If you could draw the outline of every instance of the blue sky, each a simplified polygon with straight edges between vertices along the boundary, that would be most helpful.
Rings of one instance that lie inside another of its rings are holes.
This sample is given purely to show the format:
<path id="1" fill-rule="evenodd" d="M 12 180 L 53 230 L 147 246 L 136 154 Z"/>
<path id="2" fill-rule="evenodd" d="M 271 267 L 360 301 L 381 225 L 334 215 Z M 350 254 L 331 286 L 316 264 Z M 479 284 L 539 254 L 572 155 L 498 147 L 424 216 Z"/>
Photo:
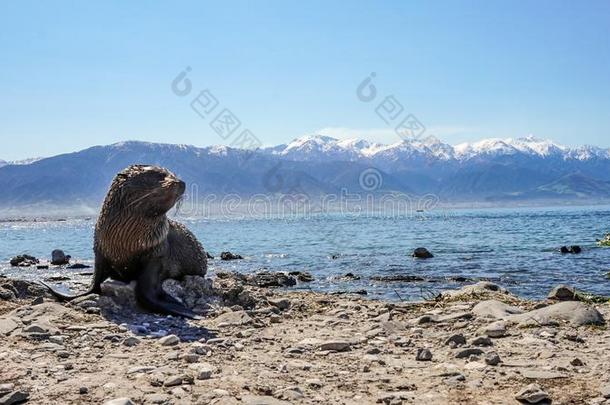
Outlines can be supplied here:
<path id="1" fill-rule="evenodd" d="M 570 145 L 588 143 L 610 148 L 610 2 L 606 1 L 265 1 L 165 2 L 156 1 L 54 2 L 0 2 L 0 133 L 1 139 L 0 160 L 52 155 L 129 139 L 199 145 L 227 143 L 208 126 L 212 117 L 200 118 L 188 104 L 203 89 L 209 89 L 219 102 L 219 108 L 228 108 L 266 145 L 282 143 L 307 133 L 321 132 L 342 136 L 358 135 L 390 143 L 399 139 L 375 113 L 376 101 L 365 103 L 356 98 L 356 86 L 373 71 L 379 97 L 392 95 L 427 127 L 427 133 L 452 143 L 489 137 L 516 137 L 531 134 Z M 180 98 L 171 91 L 171 81 L 188 65 L 193 93 Z"/>

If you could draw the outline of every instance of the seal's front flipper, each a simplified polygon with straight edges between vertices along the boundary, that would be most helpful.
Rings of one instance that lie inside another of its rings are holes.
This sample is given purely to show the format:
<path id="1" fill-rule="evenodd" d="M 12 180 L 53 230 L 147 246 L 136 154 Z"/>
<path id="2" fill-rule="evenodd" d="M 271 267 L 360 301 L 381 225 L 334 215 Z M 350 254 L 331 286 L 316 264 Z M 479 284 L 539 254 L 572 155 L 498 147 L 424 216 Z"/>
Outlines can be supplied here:
<path id="1" fill-rule="evenodd" d="M 137 280 L 136 289 L 136 297 L 139 303 L 147 309 L 154 312 L 195 319 L 201 319 L 195 313 L 183 305 L 176 302 L 170 302 L 161 298 L 163 295 L 158 277 L 160 265 L 156 264 L 151 261 L 148 265 L 145 270 L 141 272 Z"/>

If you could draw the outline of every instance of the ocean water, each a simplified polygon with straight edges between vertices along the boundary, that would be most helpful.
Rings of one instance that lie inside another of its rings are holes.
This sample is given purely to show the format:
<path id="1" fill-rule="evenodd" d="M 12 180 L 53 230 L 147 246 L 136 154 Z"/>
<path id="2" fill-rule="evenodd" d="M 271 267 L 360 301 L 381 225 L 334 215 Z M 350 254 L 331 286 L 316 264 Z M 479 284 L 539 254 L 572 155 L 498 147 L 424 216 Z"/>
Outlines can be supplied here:
<path id="1" fill-rule="evenodd" d="M 446 289 L 455 289 L 472 281 L 455 281 L 456 276 L 472 280 L 487 279 L 499 283 L 518 295 L 530 298 L 543 298 L 554 285 L 565 283 L 591 293 L 609 295 L 610 248 L 597 247 L 595 240 L 610 231 L 610 206 L 582 207 L 457 210 L 433 211 L 400 217 L 385 217 L 381 215 L 321 214 L 306 217 L 218 219 L 182 219 L 197 236 L 211 254 L 218 257 L 222 250 L 242 254 L 246 260 L 226 262 L 217 259 L 210 261 L 210 275 L 220 270 L 233 270 L 241 272 L 272 271 L 308 271 L 315 277 L 315 281 L 293 286 L 328 292 L 367 290 L 369 298 L 418 300 Z M 46 260 L 53 249 L 60 248 L 82 263 L 93 264 L 92 242 L 95 219 L 71 219 L 63 221 L 17 222 L 0 222 L 0 274 L 28 279 L 43 279 L 55 276 L 69 276 L 72 287 L 89 284 L 91 270 L 37 269 L 11 268 L 7 261 L 14 255 L 28 253 Z M 390 282 L 372 281 L 371 276 L 413 275 L 427 278 L 421 282 Z M 428 260 L 417 260 L 410 257 L 413 248 L 425 246 L 436 256 Z M 563 255 L 559 253 L 559 246 L 579 244 L 584 250 L 580 255 Z M 360 280 L 344 280 L 340 277 L 348 272 L 360 276 Z"/>

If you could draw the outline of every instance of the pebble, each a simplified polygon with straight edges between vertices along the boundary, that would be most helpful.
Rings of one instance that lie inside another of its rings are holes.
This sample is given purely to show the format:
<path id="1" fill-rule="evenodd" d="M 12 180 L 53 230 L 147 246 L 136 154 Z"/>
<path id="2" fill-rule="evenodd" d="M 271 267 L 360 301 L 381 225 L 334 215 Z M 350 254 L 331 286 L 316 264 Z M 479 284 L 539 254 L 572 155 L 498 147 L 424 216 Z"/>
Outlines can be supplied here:
<path id="1" fill-rule="evenodd" d="M 604 398 L 609 399 L 610 399 L 610 384 L 606 384 L 600 387 L 600 393 Z"/>
<path id="2" fill-rule="evenodd" d="M 183 375 L 175 375 L 168 377 L 163 383 L 164 387 L 169 387 L 181 385 L 183 381 Z"/>
<path id="3" fill-rule="evenodd" d="M 105 402 L 104 405 L 135 405 L 135 404 L 130 398 L 122 397 L 124 398 L 119 398 Z"/>
<path id="4" fill-rule="evenodd" d="M 346 341 L 338 340 L 331 340 L 333 341 L 328 341 L 324 342 L 319 345 L 320 350 L 327 351 L 335 351 L 339 352 L 347 350 L 351 347 L 351 343 Z"/>
<path id="5" fill-rule="evenodd" d="M 214 371 L 213 367 L 209 365 L 202 365 L 197 368 L 197 379 L 200 380 L 206 380 L 211 378 Z"/>
<path id="6" fill-rule="evenodd" d="M 498 321 L 492 323 L 488 325 L 483 329 L 483 333 L 489 337 L 494 338 L 499 338 L 505 336 L 507 332 L 507 326 L 506 322 L 502 321 Z"/>
<path id="7" fill-rule="evenodd" d="M 499 364 L 501 361 L 501 359 L 498 354 L 494 352 L 489 352 L 491 353 L 487 353 L 484 360 L 487 365 L 495 366 Z"/>
<path id="8" fill-rule="evenodd" d="M 145 396 L 145 403 L 158 404 L 166 404 L 171 403 L 170 398 L 167 394 L 157 393 L 152 393 L 154 394 L 149 394 Z"/>
<path id="9" fill-rule="evenodd" d="M 469 348 L 461 350 L 460 351 L 456 353 L 456 358 L 468 358 L 473 355 L 477 356 L 482 354 L 484 353 L 481 349 L 475 348 Z"/>
<path id="10" fill-rule="evenodd" d="M 536 404 L 550 399 L 549 395 L 541 389 L 539 385 L 534 383 L 527 386 L 521 390 L 515 395 L 515 399 L 522 402 L 532 404 Z"/>
<path id="11" fill-rule="evenodd" d="M 88 387 L 83 386 L 79 388 L 79 394 L 83 395 L 88 393 L 89 392 Z"/>
<path id="12" fill-rule="evenodd" d="M 417 351 L 415 360 L 420 361 L 431 361 L 433 356 L 430 350 L 429 349 L 419 348 Z"/>
<path id="13" fill-rule="evenodd" d="M 26 401 L 30 395 L 26 392 L 22 391 L 14 391 L 8 393 L 1 396 L 0 397 L 0 405 L 11 405 L 20 403 Z"/>
<path id="14" fill-rule="evenodd" d="M 131 336 L 133 337 L 127 337 L 122 343 L 124 346 L 131 347 L 135 346 L 141 343 L 141 341 L 139 338 L 135 337 Z"/>
<path id="15" fill-rule="evenodd" d="M 584 362 L 580 359 L 579 358 L 575 358 L 571 360 L 570 363 L 572 366 L 579 367 L 584 366 Z"/>
<path id="16" fill-rule="evenodd" d="M 305 381 L 307 385 L 313 388 L 320 388 L 324 385 L 321 380 L 317 379 L 309 379 Z"/>
<path id="17" fill-rule="evenodd" d="M 163 337 L 159 339 L 159 343 L 163 346 L 171 346 L 176 345 L 180 343 L 180 339 L 178 336 L 171 334 L 173 335 L 168 335 Z"/>
<path id="18" fill-rule="evenodd" d="M 196 363 L 199 361 L 200 357 L 198 354 L 193 353 L 189 353 L 182 356 L 182 358 L 188 363 Z"/>
<path id="19" fill-rule="evenodd" d="M 454 347 L 461 346 L 466 344 L 466 338 L 461 334 L 454 334 L 445 341 L 445 345 L 450 345 L 448 346 Z"/>
<path id="20" fill-rule="evenodd" d="M 268 302 L 272 305 L 283 311 L 289 309 L 291 305 L 291 304 L 290 300 L 283 298 L 281 299 L 269 299 Z"/>
<path id="21" fill-rule="evenodd" d="M 70 352 L 63 350 L 57 352 L 57 356 L 61 358 L 66 358 L 70 357 Z"/>
<path id="22" fill-rule="evenodd" d="M 490 338 L 485 336 L 478 336 L 480 337 L 476 337 L 471 343 L 475 346 L 492 346 L 493 344 Z"/>

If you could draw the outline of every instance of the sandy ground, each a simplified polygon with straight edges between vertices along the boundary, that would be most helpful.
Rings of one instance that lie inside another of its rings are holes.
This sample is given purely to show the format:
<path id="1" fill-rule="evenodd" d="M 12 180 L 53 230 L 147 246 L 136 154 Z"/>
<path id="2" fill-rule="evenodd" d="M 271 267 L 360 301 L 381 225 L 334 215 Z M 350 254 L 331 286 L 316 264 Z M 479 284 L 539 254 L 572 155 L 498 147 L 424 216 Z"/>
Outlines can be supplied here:
<path id="1" fill-rule="evenodd" d="M 596 304 L 597 311 L 582 303 L 550 313 L 527 312 L 525 318 L 510 314 L 518 307 L 524 311 L 549 308 L 552 302 L 528 302 L 501 291 L 490 291 L 488 286 L 470 287 L 432 302 L 391 303 L 368 300 L 357 296 L 282 291 L 248 286 L 240 287 L 240 297 L 254 302 L 250 309 L 225 303 L 211 305 L 201 320 L 188 320 L 143 313 L 130 306 L 108 301 L 107 297 L 90 296 L 70 304 L 59 304 L 32 286 L 18 286 L 16 298 L 0 301 L 0 405 L 22 400 L 32 404 L 99 404 L 114 400 L 113 404 L 376 404 L 516 404 L 519 392 L 534 383 L 520 398 L 524 403 L 583 404 L 610 403 L 610 358 L 610 334 L 606 326 L 586 324 L 599 322 L 599 316 L 609 317 L 609 304 Z M 230 284 L 217 288 L 235 288 L 236 280 L 224 281 Z"/>

